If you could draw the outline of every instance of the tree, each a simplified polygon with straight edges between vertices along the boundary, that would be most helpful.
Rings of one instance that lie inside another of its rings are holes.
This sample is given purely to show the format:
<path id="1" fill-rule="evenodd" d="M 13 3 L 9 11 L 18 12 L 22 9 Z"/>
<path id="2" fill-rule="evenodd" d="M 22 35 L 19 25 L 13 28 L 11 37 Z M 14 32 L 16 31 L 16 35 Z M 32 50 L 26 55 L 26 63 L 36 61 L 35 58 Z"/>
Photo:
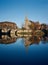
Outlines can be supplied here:
<path id="1" fill-rule="evenodd" d="M 31 23 L 31 25 L 29 25 L 29 28 L 33 30 L 35 30 L 35 24 Z"/>

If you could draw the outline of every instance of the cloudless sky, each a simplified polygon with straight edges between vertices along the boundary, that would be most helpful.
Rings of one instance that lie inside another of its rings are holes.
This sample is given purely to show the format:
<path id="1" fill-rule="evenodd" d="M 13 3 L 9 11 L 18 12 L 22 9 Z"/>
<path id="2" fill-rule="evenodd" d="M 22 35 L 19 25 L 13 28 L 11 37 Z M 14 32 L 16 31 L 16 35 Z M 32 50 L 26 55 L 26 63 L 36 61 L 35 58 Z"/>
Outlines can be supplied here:
<path id="1" fill-rule="evenodd" d="M 29 20 L 38 21 L 41 23 L 45 23 L 48 24 L 48 0 L 0 0 L 0 22 L 3 21 L 8 21 L 15 22 L 19 27 L 24 23 L 25 17 L 26 16 L 27 16 Z"/>

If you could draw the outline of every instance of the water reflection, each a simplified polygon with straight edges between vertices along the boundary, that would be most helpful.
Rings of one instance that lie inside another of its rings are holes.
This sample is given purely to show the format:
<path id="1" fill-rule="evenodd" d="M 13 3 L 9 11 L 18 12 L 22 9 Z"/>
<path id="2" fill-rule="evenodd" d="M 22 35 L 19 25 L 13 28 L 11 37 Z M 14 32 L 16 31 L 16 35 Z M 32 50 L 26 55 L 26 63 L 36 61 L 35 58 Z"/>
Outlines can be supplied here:
<path id="1" fill-rule="evenodd" d="M 2 35 L 0 41 L 0 43 L 6 44 L 10 44 L 11 43 L 16 42 L 17 38 L 18 37 L 10 37 L 7 35 Z"/>
<path id="2" fill-rule="evenodd" d="M 35 36 L 30 35 L 32 36 L 16 36 L 13 34 L 9 35 L 12 37 L 10 37 L 7 35 L 2 35 L 0 41 L 0 43 L 7 44 L 11 44 L 9 43 L 17 42 L 15 41 L 19 38 L 23 38 L 25 47 L 29 46 L 33 44 L 39 44 L 40 42 L 41 40 L 42 42 L 42 43 L 46 44 L 44 43 L 48 42 L 48 40 L 44 38 Z"/>
<path id="3" fill-rule="evenodd" d="M 41 39 L 40 37 L 33 36 L 35 37 L 30 37 L 24 38 L 25 44 L 25 46 L 28 46 L 34 44 L 40 44 L 38 43 L 42 40 Z"/>

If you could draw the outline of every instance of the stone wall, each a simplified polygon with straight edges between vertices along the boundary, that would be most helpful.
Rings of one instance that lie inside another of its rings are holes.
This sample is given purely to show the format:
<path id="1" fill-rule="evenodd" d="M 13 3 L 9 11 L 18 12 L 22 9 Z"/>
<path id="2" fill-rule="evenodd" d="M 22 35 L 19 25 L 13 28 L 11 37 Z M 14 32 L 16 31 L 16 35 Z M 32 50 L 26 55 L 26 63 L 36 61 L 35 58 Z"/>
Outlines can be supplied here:
<path id="1" fill-rule="evenodd" d="M 2 32 L 7 32 L 8 30 L 12 30 L 12 29 L 16 30 L 17 29 L 17 25 L 15 23 L 11 22 L 0 22 L 0 29 L 2 29 Z"/>
<path id="2" fill-rule="evenodd" d="M 17 25 L 15 23 L 11 22 L 0 22 L 0 29 L 4 28 L 11 29 L 16 29 L 17 27 Z"/>

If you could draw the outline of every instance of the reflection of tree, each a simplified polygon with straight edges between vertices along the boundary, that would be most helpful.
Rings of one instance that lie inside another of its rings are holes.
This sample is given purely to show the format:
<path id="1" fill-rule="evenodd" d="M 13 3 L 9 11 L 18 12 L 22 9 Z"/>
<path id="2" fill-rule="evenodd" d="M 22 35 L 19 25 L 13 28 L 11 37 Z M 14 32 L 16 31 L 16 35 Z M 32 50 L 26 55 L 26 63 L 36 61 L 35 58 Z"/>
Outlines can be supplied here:
<path id="1" fill-rule="evenodd" d="M 36 30 L 35 32 L 35 36 L 40 37 L 42 37 L 44 34 L 45 33 L 40 30 Z"/>
<path id="2" fill-rule="evenodd" d="M 24 38 L 25 44 L 25 46 L 28 46 L 34 44 L 40 44 L 38 43 L 42 40 L 41 39 L 40 37 L 33 36 L 35 37 Z"/>

